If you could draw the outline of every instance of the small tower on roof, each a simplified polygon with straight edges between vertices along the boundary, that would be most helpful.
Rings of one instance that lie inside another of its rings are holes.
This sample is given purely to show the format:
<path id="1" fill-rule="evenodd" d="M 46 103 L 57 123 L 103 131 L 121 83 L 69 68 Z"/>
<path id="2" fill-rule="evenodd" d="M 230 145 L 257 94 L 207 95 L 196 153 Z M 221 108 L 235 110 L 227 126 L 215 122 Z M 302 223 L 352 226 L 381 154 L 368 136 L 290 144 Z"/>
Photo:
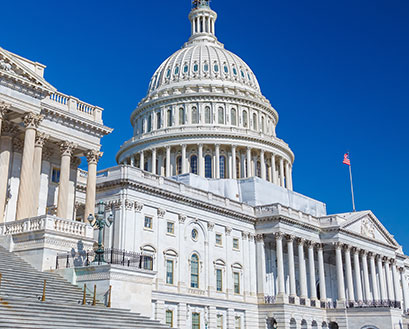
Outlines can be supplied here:
<path id="1" fill-rule="evenodd" d="M 189 19 L 191 22 L 191 36 L 190 41 L 194 39 L 197 40 L 201 40 L 216 41 L 215 32 L 215 22 L 217 18 L 217 14 L 210 7 L 210 0 L 193 0 L 192 5 L 192 9 L 189 15 Z"/>
<path id="2" fill-rule="evenodd" d="M 193 0 L 192 5 L 193 9 L 194 9 L 205 6 L 206 7 L 210 7 L 209 4 L 210 4 L 210 0 Z"/>

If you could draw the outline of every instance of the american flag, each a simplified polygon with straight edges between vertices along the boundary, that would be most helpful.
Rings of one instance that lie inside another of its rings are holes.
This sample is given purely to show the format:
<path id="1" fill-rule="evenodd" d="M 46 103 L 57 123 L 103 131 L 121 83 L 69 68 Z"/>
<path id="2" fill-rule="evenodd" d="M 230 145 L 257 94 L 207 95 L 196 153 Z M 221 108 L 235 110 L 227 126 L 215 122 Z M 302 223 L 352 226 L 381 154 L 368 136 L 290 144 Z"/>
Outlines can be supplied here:
<path id="1" fill-rule="evenodd" d="M 351 166 L 350 158 L 349 157 L 349 153 L 345 153 L 344 155 L 343 164 L 345 164 Z"/>

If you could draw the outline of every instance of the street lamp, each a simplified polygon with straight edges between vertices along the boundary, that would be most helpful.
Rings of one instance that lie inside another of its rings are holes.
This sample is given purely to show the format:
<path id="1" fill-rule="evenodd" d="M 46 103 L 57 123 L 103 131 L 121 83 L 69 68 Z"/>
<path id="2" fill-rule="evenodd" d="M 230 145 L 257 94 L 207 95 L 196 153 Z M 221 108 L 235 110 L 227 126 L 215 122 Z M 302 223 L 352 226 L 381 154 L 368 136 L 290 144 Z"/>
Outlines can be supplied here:
<path id="1" fill-rule="evenodd" d="M 99 230 L 98 239 L 98 247 L 95 253 L 95 260 L 91 263 L 100 265 L 106 263 L 104 259 L 104 250 L 102 246 L 102 232 L 104 227 L 110 227 L 113 222 L 113 217 L 112 212 L 109 216 L 106 221 L 105 216 L 105 205 L 101 200 L 97 205 L 97 214 L 95 215 L 96 219 L 91 213 L 87 218 L 91 226 Z"/>

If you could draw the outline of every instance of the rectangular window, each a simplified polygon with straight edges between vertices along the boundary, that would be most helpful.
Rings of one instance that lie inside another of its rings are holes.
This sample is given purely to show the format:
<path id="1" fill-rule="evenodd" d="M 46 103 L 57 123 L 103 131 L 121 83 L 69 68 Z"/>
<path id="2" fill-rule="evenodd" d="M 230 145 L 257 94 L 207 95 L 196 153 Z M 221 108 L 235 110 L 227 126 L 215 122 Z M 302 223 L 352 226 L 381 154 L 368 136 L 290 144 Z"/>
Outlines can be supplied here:
<path id="1" fill-rule="evenodd" d="M 157 118 L 156 116 L 157 122 L 157 129 L 160 129 L 161 127 L 161 112 L 157 112 Z"/>
<path id="2" fill-rule="evenodd" d="M 240 273 L 236 272 L 233 273 L 234 279 L 234 293 L 236 294 L 240 294 Z"/>
<path id="3" fill-rule="evenodd" d="M 222 235 L 220 234 L 216 234 L 216 245 L 221 246 L 222 246 Z"/>
<path id="4" fill-rule="evenodd" d="M 239 247 L 239 239 L 237 238 L 233 238 L 233 249 L 237 249 L 238 251 Z"/>
<path id="5" fill-rule="evenodd" d="M 220 292 L 223 290 L 222 274 L 222 270 L 220 269 L 216 269 L 216 277 L 217 291 Z"/>
<path id="6" fill-rule="evenodd" d="M 170 327 L 172 328 L 173 326 L 173 311 L 171 310 L 166 310 L 166 324 Z"/>
<path id="7" fill-rule="evenodd" d="M 217 329 L 223 329 L 223 315 L 219 314 L 217 316 Z"/>
<path id="8" fill-rule="evenodd" d="M 192 329 L 200 329 L 200 313 L 192 313 Z"/>
<path id="9" fill-rule="evenodd" d="M 174 234 L 174 223 L 172 222 L 167 222 L 167 233 L 172 234 Z"/>
<path id="10" fill-rule="evenodd" d="M 174 261 L 172 260 L 167 260 L 166 263 L 166 283 L 169 284 L 173 284 L 174 282 L 173 278 L 174 268 Z"/>
<path id="11" fill-rule="evenodd" d="M 146 270 L 153 270 L 153 258 L 150 256 L 145 255 L 141 257 L 143 257 L 143 268 Z"/>
<path id="12" fill-rule="evenodd" d="M 144 225 L 145 228 L 152 229 L 152 217 L 145 216 Z"/>
<path id="13" fill-rule="evenodd" d="M 241 317 L 239 316 L 235 316 L 235 329 L 241 329 Z"/>
<path id="14" fill-rule="evenodd" d="M 58 168 L 53 168 L 52 173 L 52 182 L 55 183 L 59 183 L 60 179 L 60 169 Z"/>

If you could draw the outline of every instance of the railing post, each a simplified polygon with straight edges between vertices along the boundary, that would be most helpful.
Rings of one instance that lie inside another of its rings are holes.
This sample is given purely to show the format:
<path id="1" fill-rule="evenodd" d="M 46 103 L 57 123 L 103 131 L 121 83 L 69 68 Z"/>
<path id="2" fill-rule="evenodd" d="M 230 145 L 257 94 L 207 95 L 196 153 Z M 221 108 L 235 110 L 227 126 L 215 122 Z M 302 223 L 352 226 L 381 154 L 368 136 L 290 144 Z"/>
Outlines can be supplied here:
<path id="1" fill-rule="evenodd" d="M 97 305 L 96 304 L 96 284 L 94 284 L 94 291 L 92 305 L 93 306 Z"/>
<path id="2" fill-rule="evenodd" d="M 83 295 L 82 305 L 85 305 L 86 303 L 86 284 L 84 284 Z"/>
<path id="3" fill-rule="evenodd" d="M 111 256 L 110 263 L 113 264 L 113 260 L 114 248 L 111 248 Z"/>
<path id="4" fill-rule="evenodd" d="M 44 302 L 46 297 L 45 298 L 46 290 L 46 279 L 44 279 L 43 290 L 41 301 Z"/>
<path id="5" fill-rule="evenodd" d="M 123 267 L 125 263 L 125 251 L 123 251 L 122 263 Z"/>
<path id="6" fill-rule="evenodd" d="M 69 255 L 67 252 L 66 264 L 66 268 L 69 268 Z"/>
<path id="7" fill-rule="evenodd" d="M 108 303 L 107 307 L 110 308 L 111 308 L 111 299 L 112 287 L 110 284 L 109 289 L 108 299 Z"/>
<path id="8" fill-rule="evenodd" d="M 57 253 L 56 260 L 56 268 L 57 270 L 59 265 L 58 262 L 58 255 Z"/>

